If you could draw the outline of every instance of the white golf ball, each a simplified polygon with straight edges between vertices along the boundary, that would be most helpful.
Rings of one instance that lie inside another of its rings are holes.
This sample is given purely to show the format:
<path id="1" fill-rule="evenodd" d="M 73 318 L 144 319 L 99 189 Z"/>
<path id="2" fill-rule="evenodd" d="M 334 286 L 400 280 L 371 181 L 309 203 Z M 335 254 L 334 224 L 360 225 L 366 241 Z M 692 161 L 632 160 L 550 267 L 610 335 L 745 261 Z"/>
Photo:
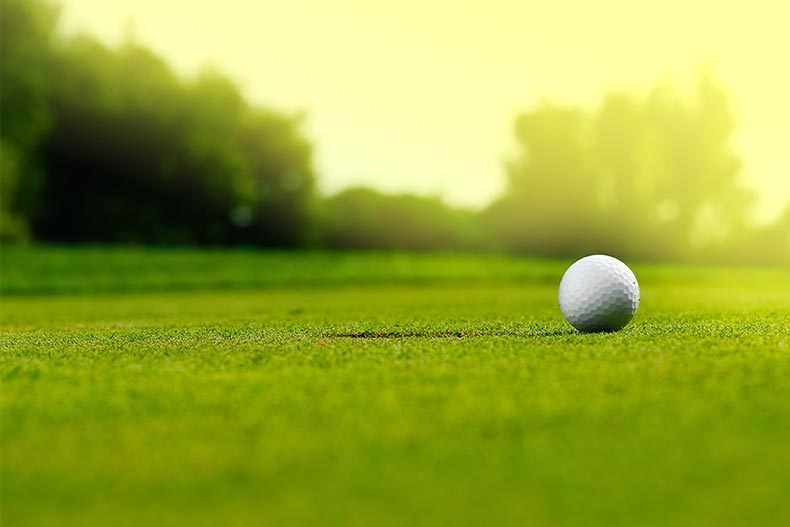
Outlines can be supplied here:
<path id="1" fill-rule="evenodd" d="M 592 255 L 578 260 L 568 268 L 561 281 L 559 289 L 559 302 L 561 311 L 568 322 L 576 329 L 583 332 L 616 331 L 626 326 L 636 313 L 640 299 L 640 289 L 635 275 L 624 263 L 614 257 L 603 255 Z"/>

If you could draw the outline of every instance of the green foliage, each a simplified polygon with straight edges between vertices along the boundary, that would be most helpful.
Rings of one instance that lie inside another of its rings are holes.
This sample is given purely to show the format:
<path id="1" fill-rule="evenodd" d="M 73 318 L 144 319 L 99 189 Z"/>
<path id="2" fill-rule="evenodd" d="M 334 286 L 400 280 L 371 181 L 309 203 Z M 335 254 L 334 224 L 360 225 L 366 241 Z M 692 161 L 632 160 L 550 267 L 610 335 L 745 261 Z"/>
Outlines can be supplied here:
<path id="1" fill-rule="evenodd" d="M 23 241 L 29 237 L 28 219 L 30 210 L 37 199 L 37 193 L 42 183 L 36 150 L 42 138 L 49 130 L 52 120 L 49 103 L 55 83 L 52 71 L 54 60 L 54 32 L 58 11 L 49 4 L 22 0 L 1 0 L 0 5 L 0 121 L 0 242 Z"/>
<path id="2" fill-rule="evenodd" d="M 723 91 L 706 77 L 701 78 L 694 98 L 686 101 L 667 88 L 656 88 L 645 100 L 618 94 L 609 95 L 593 113 L 547 104 L 519 117 L 516 124 L 516 136 L 521 152 L 508 166 L 510 185 L 507 194 L 488 209 L 485 220 L 507 247 L 539 254 L 573 254 L 605 252 L 646 259 L 685 259 L 702 257 L 719 242 L 737 237 L 746 228 L 752 196 L 738 182 L 740 163 L 729 145 L 735 122 Z M 772 251 L 770 244 L 762 249 Z"/>
<path id="3" fill-rule="evenodd" d="M 36 145 L 50 123 L 49 99 L 55 84 L 51 69 L 54 58 L 53 54 L 54 34 L 58 11 L 48 3 L 24 0 L 2 0 L 0 7 L 2 14 L 0 18 L 0 85 L 0 118 L 2 122 L 2 134 L 4 139 L 20 148 L 31 148 Z"/>
<path id="4" fill-rule="evenodd" d="M 28 240 L 29 236 L 27 221 L 25 217 L 11 209 L 18 192 L 20 173 L 20 160 L 17 150 L 0 137 L 0 242 L 20 242 Z"/>
<path id="5" fill-rule="evenodd" d="M 54 14 L 41 2 L 3 1 L 4 23 L 16 25 L 4 36 L 3 94 L 3 138 L 42 170 L 34 171 L 23 165 L 18 191 L 9 196 L 9 210 L 20 210 L 30 222 L 35 236 L 40 240 L 130 242 L 137 243 L 299 245 L 307 235 L 313 188 L 312 149 L 300 130 L 301 119 L 250 106 L 235 85 L 218 73 L 208 71 L 192 81 L 179 78 L 161 58 L 131 42 L 111 50 L 90 37 L 80 37 L 54 43 Z M 18 123 L 36 124 L 37 135 Z M 31 112 L 44 117 L 30 120 Z"/>
<path id="6" fill-rule="evenodd" d="M 790 207 L 788 207 L 775 223 L 756 227 L 745 227 L 735 232 L 728 237 L 717 240 L 713 243 L 707 252 L 711 261 L 727 262 L 747 265 L 752 264 L 790 264 Z"/>
<path id="7" fill-rule="evenodd" d="M 469 249 L 487 248 L 485 238 L 473 213 L 453 209 L 436 198 L 427 198 L 410 195 L 385 195 L 370 189 L 358 188 L 344 191 L 326 200 L 323 205 L 323 238 L 328 247 L 348 249 L 443 250 L 464 248 Z"/>
<path id="8" fill-rule="evenodd" d="M 656 266 L 638 271 L 644 298 L 634 323 L 618 334 L 579 335 L 560 319 L 555 290 L 565 263 L 483 258 L 453 257 L 360 254 L 310 255 L 299 252 L 266 289 L 223 292 L 220 284 L 195 282 L 193 292 L 12 296 L 2 297 L 0 358 L 3 525 L 248 525 L 262 522 L 274 525 L 565 525 L 781 526 L 790 512 L 790 458 L 790 338 L 790 276 L 782 269 L 757 271 Z M 211 263 L 226 260 L 249 276 L 267 275 L 267 254 L 238 251 L 149 251 L 132 261 L 143 277 L 153 268 L 165 284 L 199 272 L 213 274 Z M 118 267 L 115 251 L 52 249 L 27 255 L 30 266 L 71 258 L 71 271 Z M 318 268 L 324 273 L 323 287 L 287 287 L 292 276 L 310 277 Z M 352 268 L 379 274 L 381 283 L 361 287 Z M 442 275 L 465 276 L 478 279 L 442 283 Z M 403 282 L 405 272 L 424 281 Z"/>

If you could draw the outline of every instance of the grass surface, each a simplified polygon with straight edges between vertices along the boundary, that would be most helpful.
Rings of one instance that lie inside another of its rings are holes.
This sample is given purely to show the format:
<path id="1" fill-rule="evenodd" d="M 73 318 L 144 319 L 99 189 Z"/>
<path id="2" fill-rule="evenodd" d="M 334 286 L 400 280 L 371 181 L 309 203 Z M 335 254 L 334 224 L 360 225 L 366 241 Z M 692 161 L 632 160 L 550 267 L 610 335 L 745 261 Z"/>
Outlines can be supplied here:
<path id="1" fill-rule="evenodd" d="M 3 525 L 286 525 L 521 524 L 546 525 L 785 525 L 790 515 L 790 277 L 787 269 L 763 270 L 646 266 L 634 268 L 642 286 L 642 304 L 634 322 L 619 334 L 581 335 L 564 323 L 556 306 L 556 286 L 567 262 L 464 256 L 357 255 L 31 248 L 3 250 L 0 375 L 2 382 L 2 515 Z"/>

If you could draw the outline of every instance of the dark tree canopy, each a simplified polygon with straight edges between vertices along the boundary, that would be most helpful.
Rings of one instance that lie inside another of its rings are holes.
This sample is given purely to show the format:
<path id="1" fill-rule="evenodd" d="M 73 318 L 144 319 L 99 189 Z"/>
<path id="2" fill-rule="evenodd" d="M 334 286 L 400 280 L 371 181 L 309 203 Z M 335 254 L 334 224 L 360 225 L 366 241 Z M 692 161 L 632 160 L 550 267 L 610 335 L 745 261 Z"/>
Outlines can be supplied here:
<path id="1" fill-rule="evenodd" d="M 181 79 L 159 56 L 131 42 L 113 50 L 86 36 L 59 40 L 55 35 L 55 12 L 40 2 L 3 1 L 3 150 L 10 158 L 3 170 L 4 189 L 10 187 L 2 210 L 26 218 L 36 239 L 64 242 L 133 242 L 137 243 L 301 245 L 307 236 L 314 181 L 311 146 L 301 132 L 301 119 L 249 105 L 234 84 L 217 72 L 207 71 L 194 80 Z"/>

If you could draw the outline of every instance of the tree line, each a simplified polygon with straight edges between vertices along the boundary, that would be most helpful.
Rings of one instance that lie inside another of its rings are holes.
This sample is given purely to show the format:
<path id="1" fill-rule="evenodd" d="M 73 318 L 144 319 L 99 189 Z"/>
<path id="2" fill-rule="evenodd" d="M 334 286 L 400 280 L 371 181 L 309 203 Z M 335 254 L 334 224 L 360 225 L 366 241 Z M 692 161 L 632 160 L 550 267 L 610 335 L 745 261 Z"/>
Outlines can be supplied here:
<path id="1" fill-rule="evenodd" d="M 303 118 L 249 104 L 232 81 L 212 69 L 188 80 L 176 74 L 160 57 L 132 41 L 112 49 L 87 36 L 66 38 L 57 33 L 58 8 L 40 0 L 2 0 L 0 132 L 0 235 L 4 242 L 30 240 L 63 243 L 117 243 L 414 250 L 504 250 L 551 256 L 605 252 L 631 258 L 772 263 L 790 262 L 790 208 L 773 225 L 757 228 L 749 221 L 755 195 L 739 181 L 741 165 L 730 144 L 735 121 L 723 90 L 709 78 L 702 77 L 692 97 L 681 97 L 669 86 L 659 86 L 643 97 L 611 92 L 593 111 L 545 103 L 516 118 L 517 153 L 507 164 L 508 189 L 482 212 L 458 211 L 435 198 L 384 195 L 371 189 L 355 188 L 327 198 L 316 193 L 312 146 L 302 130 Z"/>

